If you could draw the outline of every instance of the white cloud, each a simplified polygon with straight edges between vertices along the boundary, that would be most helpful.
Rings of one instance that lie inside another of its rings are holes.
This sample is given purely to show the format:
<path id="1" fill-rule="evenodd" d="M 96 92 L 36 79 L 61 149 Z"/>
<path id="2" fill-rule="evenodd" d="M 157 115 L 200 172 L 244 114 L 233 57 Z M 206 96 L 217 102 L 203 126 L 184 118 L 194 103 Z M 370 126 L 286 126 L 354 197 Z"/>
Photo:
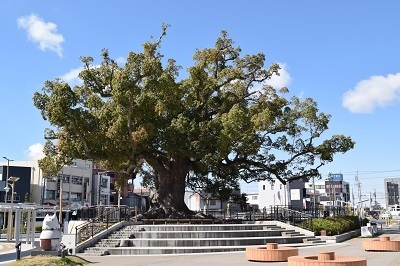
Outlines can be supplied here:
<path id="1" fill-rule="evenodd" d="M 69 72 L 60 77 L 62 80 L 68 83 L 81 83 L 81 79 L 79 79 L 78 74 L 84 69 L 81 67 L 79 68 L 71 69 Z"/>
<path id="2" fill-rule="evenodd" d="M 382 76 L 373 76 L 369 79 L 360 81 L 355 87 L 355 88 L 346 92 L 343 97 L 342 105 L 346 108 L 353 113 L 371 113 L 378 107 L 383 107 L 399 102 L 400 98 L 400 73 L 395 74 L 390 74 L 386 77 Z"/>
<path id="3" fill-rule="evenodd" d="M 280 67 L 279 74 L 279 76 L 274 74 L 271 78 L 271 79 L 266 81 L 265 84 L 268 85 L 269 85 L 276 89 L 280 89 L 289 85 L 292 79 L 287 70 L 287 66 L 286 63 L 278 63 Z"/>
<path id="4" fill-rule="evenodd" d="M 61 34 L 57 33 L 57 26 L 55 23 L 43 21 L 41 18 L 34 14 L 32 14 L 29 16 L 21 17 L 17 19 L 18 27 L 26 30 L 28 36 L 31 41 L 38 44 L 40 49 L 45 52 L 48 49 L 57 53 L 59 57 L 63 56 L 62 52 L 62 48 L 61 44 L 64 42 L 64 38 Z"/>
<path id="5" fill-rule="evenodd" d="M 38 160 L 43 158 L 44 156 L 43 150 L 44 146 L 40 143 L 37 143 L 32 145 L 27 149 L 29 150 L 24 151 L 24 154 L 28 156 L 29 160 Z"/>
<path id="6" fill-rule="evenodd" d="M 122 57 L 118 57 L 115 61 L 119 64 L 124 65 L 126 62 L 126 58 Z"/>

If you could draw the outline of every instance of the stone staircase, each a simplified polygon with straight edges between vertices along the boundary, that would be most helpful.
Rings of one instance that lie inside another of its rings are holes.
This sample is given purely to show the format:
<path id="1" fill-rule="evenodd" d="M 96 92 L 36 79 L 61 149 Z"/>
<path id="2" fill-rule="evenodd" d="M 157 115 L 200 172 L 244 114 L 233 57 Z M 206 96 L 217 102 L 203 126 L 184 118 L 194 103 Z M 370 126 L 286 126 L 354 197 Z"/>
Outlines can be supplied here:
<path id="1" fill-rule="evenodd" d="M 243 251 L 249 246 L 261 246 L 267 243 L 277 243 L 281 245 L 288 245 L 295 246 L 320 244 L 326 242 L 314 237 L 313 233 L 302 229 L 297 229 L 292 226 L 277 222 L 265 222 L 257 224 L 185 224 L 149 225 L 128 225 L 119 230 L 112 233 L 108 238 L 102 239 L 93 246 L 83 250 L 84 255 L 90 256 L 109 255 L 141 255 L 164 254 L 199 253 L 216 252 Z"/>

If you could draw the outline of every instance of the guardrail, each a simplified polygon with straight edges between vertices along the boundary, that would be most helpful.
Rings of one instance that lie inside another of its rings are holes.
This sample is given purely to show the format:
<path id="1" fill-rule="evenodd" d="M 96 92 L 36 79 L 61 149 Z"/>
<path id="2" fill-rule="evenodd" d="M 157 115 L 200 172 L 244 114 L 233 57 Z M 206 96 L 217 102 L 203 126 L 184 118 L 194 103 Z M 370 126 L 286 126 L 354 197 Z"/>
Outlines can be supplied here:
<path id="1" fill-rule="evenodd" d="M 287 207 L 277 206 L 271 206 L 270 209 L 271 219 L 276 220 L 283 222 L 287 222 L 297 227 L 300 223 L 305 222 L 309 223 L 309 229 L 310 227 L 313 231 L 313 220 L 314 216 L 315 215 L 304 212 L 295 210 L 293 210 Z"/>
<path id="2" fill-rule="evenodd" d="M 131 216 L 131 208 L 124 206 L 118 207 L 107 207 L 103 208 L 101 214 L 94 218 L 89 220 L 83 224 L 80 225 L 75 228 L 76 232 L 75 237 L 75 243 L 78 244 L 84 241 L 109 228 L 116 223 L 120 222 L 124 220 L 128 220 Z"/>

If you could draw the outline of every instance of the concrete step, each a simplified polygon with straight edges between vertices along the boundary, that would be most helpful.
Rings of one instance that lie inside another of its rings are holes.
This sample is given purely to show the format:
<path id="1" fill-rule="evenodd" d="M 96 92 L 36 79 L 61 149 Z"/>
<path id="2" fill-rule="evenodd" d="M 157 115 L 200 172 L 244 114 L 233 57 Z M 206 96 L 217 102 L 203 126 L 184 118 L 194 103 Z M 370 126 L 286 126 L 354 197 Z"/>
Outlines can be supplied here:
<path id="1" fill-rule="evenodd" d="M 92 256 L 115 255 L 145 255 L 168 254 L 173 254 L 196 253 L 203 253 L 222 252 L 245 251 L 246 247 L 242 246 L 228 246 L 218 247 L 213 246 L 209 247 L 161 247 L 129 247 L 107 248 L 98 248 L 85 251 L 84 256 Z"/>
<path id="2" fill-rule="evenodd" d="M 301 234 L 303 233 L 292 231 L 294 232 L 282 232 L 282 236 L 292 237 L 293 236 L 304 236 L 304 234 Z"/>
<path id="3" fill-rule="evenodd" d="M 303 239 L 307 237 L 303 236 L 294 236 L 290 237 L 278 236 L 272 237 L 253 237 L 249 238 L 245 237 L 241 238 L 196 238 L 168 239 L 118 239 L 112 240 L 110 239 L 104 240 L 96 244 L 96 247 L 117 247 L 122 245 L 130 247 L 191 247 L 214 246 L 236 246 L 263 245 L 266 243 L 276 243 L 280 244 L 299 243 L 304 243 Z"/>
<path id="4" fill-rule="evenodd" d="M 277 243 L 281 245 L 306 245 L 323 244 L 309 234 L 307 237 L 303 231 L 290 226 L 262 223 L 264 224 L 216 224 L 212 225 L 204 224 L 178 225 L 174 224 L 158 225 L 129 225 L 113 233 L 107 238 L 101 240 L 91 247 L 86 248 L 83 252 L 86 256 L 113 255 L 137 255 L 160 254 L 196 253 L 211 252 L 221 252 L 245 250 L 249 246 L 265 246 L 266 243 Z"/>
<path id="5" fill-rule="evenodd" d="M 303 241 L 305 243 L 310 243 L 314 244 L 319 243 L 326 243 L 326 241 L 319 238 L 311 237 L 309 238 L 304 238 Z"/>
<path id="6" fill-rule="evenodd" d="M 204 246 L 200 247 L 103 247 L 105 248 L 100 247 L 92 248 L 79 256 L 92 256 L 115 255 L 146 255 L 169 254 L 179 254 L 202 253 L 227 252 L 241 251 L 245 251 L 248 246 Z M 304 246 L 309 246 L 312 244 L 302 243 L 294 243 L 290 244 L 282 245 L 283 246 L 297 247 Z M 254 245 L 260 247 L 266 246 L 265 245 Z"/>
<path id="7" fill-rule="evenodd" d="M 212 231 L 235 230 L 264 230 L 264 228 L 277 228 L 273 226 L 270 227 L 265 225 L 259 224 L 228 224 L 206 225 L 197 225 L 199 224 L 191 225 L 173 225 L 170 224 L 166 225 L 129 225 L 124 228 L 125 231 Z"/>
<path id="8" fill-rule="evenodd" d="M 273 236 L 279 236 L 283 234 L 287 230 L 282 229 L 280 230 L 241 230 L 207 231 L 197 231 L 199 232 L 191 231 L 143 231 L 131 233 L 132 232 L 125 232 L 125 231 L 112 234 L 108 239 L 134 238 L 136 239 L 141 238 L 220 238 L 243 237 L 250 237 Z"/>

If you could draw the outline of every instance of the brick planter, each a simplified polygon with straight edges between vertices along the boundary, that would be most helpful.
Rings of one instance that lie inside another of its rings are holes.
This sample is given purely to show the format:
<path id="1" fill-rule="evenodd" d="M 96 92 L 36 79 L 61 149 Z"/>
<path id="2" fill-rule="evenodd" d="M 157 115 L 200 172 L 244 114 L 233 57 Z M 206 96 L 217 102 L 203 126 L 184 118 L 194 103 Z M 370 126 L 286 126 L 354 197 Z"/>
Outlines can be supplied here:
<path id="1" fill-rule="evenodd" d="M 287 261 L 288 261 L 288 257 L 293 256 L 297 256 L 298 254 L 298 250 L 297 248 L 287 247 L 279 247 L 278 249 L 278 244 L 276 243 L 267 243 L 266 247 L 252 247 L 246 248 L 246 259 L 250 261 L 270 262 Z"/>
<path id="2" fill-rule="evenodd" d="M 367 259 L 358 257 L 353 257 L 335 256 L 334 252 L 318 252 L 318 256 L 293 256 L 288 258 L 288 266 L 332 266 L 336 265 L 345 266 L 367 266 Z"/>
<path id="3" fill-rule="evenodd" d="M 362 243 L 363 249 L 367 251 L 400 251 L 400 241 L 392 240 L 391 241 L 389 236 L 382 236 L 378 239 L 380 240 L 373 239 L 375 240 L 364 240 Z"/>

